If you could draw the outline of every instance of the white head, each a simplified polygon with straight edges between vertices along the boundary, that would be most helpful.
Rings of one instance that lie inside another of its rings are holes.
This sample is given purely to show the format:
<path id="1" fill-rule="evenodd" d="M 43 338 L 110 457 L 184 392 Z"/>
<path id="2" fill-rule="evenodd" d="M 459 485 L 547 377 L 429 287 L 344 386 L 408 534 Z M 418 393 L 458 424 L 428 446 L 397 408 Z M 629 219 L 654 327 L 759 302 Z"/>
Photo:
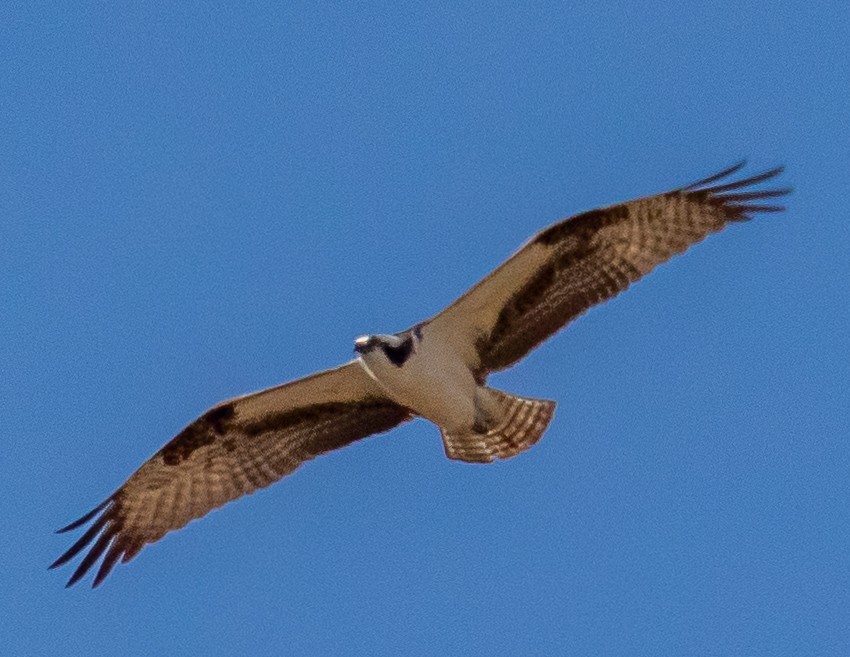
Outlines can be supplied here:
<path id="1" fill-rule="evenodd" d="M 366 335 L 356 338 L 354 342 L 354 351 L 363 356 L 373 353 L 381 354 L 396 366 L 401 367 L 413 351 L 413 340 L 411 335 L 400 337 L 396 335 Z"/>

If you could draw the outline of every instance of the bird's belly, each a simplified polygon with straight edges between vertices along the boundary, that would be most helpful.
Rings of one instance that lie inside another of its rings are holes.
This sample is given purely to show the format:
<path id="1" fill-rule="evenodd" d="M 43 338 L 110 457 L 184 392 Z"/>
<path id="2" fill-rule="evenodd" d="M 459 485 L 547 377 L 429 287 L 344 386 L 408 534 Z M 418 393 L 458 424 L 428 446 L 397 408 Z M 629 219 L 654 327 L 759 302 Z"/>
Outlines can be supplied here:
<path id="1" fill-rule="evenodd" d="M 366 363 L 369 372 L 393 400 L 447 430 L 467 429 L 475 422 L 475 393 L 477 385 L 468 369 L 453 362 L 447 362 L 439 358 L 428 358 L 427 354 L 417 355 L 407 360 L 401 368 L 382 360 L 374 364 Z"/>

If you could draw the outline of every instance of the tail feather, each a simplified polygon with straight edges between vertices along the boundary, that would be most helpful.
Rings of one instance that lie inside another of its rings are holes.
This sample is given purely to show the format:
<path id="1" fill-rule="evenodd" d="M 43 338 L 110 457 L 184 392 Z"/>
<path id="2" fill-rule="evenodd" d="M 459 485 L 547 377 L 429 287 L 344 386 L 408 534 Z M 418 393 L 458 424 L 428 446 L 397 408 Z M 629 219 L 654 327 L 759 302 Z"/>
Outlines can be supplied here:
<path id="1" fill-rule="evenodd" d="M 556 405 L 554 401 L 519 397 L 493 389 L 486 389 L 494 409 L 490 411 L 485 425 L 468 432 L 453 434 L 442 430 L 442 434 L 446 455 L 451 459 L 461 460 L 469 462 L 491 462 L 496 459 L 505 459 L 510 458 L 529 448 L 539 440 L 552 419 Z"/>

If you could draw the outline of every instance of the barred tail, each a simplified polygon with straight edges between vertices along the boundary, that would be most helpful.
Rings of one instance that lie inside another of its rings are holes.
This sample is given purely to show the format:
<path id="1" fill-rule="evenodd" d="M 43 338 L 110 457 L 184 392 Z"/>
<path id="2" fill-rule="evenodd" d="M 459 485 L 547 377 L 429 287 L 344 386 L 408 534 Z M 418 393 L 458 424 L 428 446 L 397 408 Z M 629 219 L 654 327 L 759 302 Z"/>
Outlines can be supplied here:
<path id="1" fill-rule="evenodd" d="M 539 440 L 552 419 L 556 405 L 555 401 L 518 397 L 490 388 L 481 391 L 487 395 L 486 403 L 482 405 L 482 421 L 471 431 L 454 435 L 442 430 L 442 436 L 447 458 L 471 462 L 491 462 L 496 459 L 505 459 L 510 458 L 529 448 Z"/>

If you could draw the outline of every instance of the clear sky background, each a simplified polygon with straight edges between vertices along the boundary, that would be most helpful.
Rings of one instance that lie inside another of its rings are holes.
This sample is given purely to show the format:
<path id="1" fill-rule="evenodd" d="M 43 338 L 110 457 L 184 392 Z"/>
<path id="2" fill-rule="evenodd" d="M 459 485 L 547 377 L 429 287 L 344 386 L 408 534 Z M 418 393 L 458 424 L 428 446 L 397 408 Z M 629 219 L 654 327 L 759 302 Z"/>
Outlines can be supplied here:
<path id="1" fill-rule="evenodd" d="M 0 402 L 2 419 L 0 651 L 5 655 L 625 655 L 850 655 L 850 454 L 848 412 L 850 104 L 850 17 L 846 2 L 572 3 L 258 3 L 239 9 L 232 3 L 4 3 L 0 16 Z M 616 300 L 595 309 L 493 384 L 516 393 L 559 400 L 556 418 L 538 446 L 511 461 L 478 467 L 446 460 L 436 428 L 421 420 L 315 461 L 273 487 L 228 506 L 147 549 L 93 593 L 86 582 L 64 591 L 71 569 L 45 570 L 75 537 L 51 533 L 101 501 L 183 425 L 221 399 L 289 380 L 347 360 L 359 333 L 398 331 L 434 313 L 502 261 L 533 232 L 571 213 L 668 189 L 707 175 L 747 156 L 751 172 L 786 163 L 781 183 L 795 186 L 787 212 L 733 227 L 658 270 Z"/>

